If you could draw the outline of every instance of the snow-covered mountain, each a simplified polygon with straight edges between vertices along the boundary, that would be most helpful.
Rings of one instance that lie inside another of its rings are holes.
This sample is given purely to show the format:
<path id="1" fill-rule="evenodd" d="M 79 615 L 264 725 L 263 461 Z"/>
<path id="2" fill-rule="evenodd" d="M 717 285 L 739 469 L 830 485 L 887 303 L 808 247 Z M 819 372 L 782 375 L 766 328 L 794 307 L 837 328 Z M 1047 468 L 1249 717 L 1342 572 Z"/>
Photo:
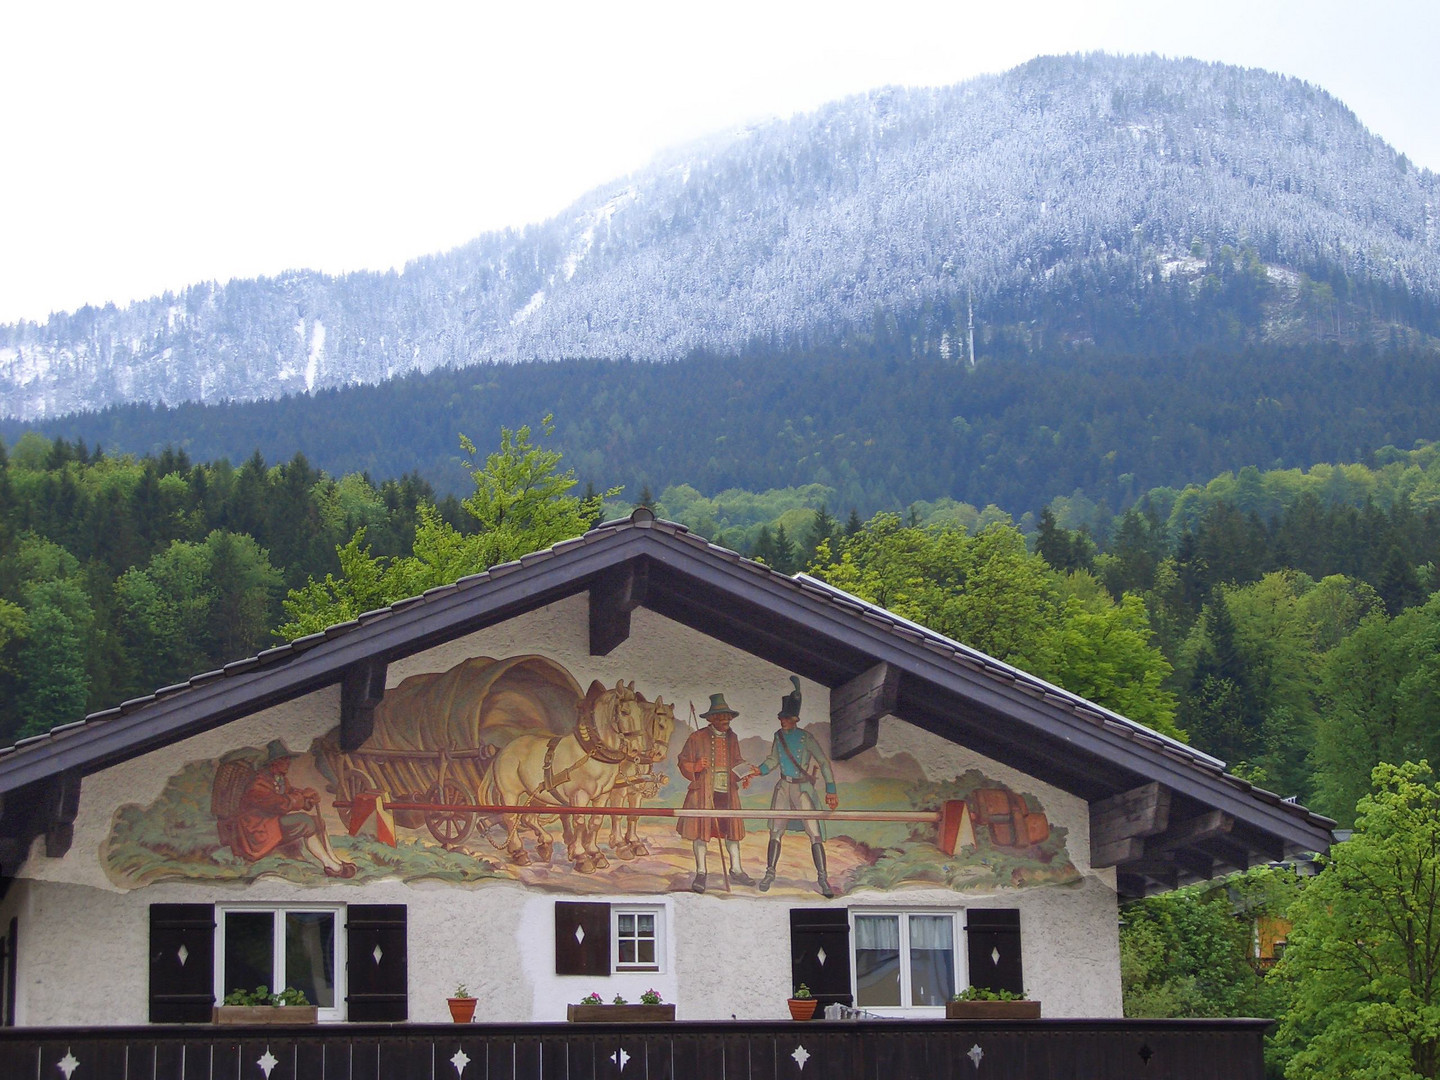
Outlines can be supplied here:
<path id="1" fill-rule="evenodd" d="M 879 313 L 939 312 L 924 347 L 963 351 L 957 313 L 972 297 L 977 314 L 1085 270 L 1124 264 L 1134 280 L 1161 281 L 1205 272 L 1200 255 L 1226 245 L 1251 248 L 1277 285 L 1294 289 L 1300 272 L 1328 268 L 1407 296 L 1440 301 L 1440 177 L 1412 166 L 1323 90 L 1276 74 L 1192 61 L 1093 55 L 1038 59 L 1009 72 L 942 89 L 882 90 L 677 150 L 635 175 L 598 190 L 546 223 L 482 237 L 456 250 L 415 260 L 401 273 L 288 273 L 277 278 L 198 284 L 179 294 L 0 328 L 0 414 L 33 419 L 125 401 L 245 400 L 387 379 L 404 373 L 486 361 L 622 356 L 663 361 L 700 349 L 729 353 L 755 343 L 817 345 L 865 332 Z"/>

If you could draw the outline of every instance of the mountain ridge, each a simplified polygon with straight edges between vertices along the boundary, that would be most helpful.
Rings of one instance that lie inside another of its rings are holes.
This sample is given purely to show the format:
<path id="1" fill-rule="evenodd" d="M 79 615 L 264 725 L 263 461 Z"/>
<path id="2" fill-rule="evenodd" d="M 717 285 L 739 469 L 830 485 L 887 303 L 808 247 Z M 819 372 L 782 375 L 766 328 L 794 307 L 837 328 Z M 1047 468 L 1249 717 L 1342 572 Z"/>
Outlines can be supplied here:
<path id="1" fill-rule="evenodd" d="M 1235 284 L 1236 297 L 1221 296 L 1236 341 L 1326 339 L 1374 340 L 1397 327 L 1408 345 L 1440 335 L 1440 177 L 1410 165 L 1330 94 L 1293 78 L 1197 61 L 1093 55 L 1038 58 L 1010 71 L 935 90 L 882 89 L 664 153 L 647 169 L 594 190 L 548 222 L 486 235 L 393 272 L 331 276 L 305 271 L 192 288 L 119 308 L 95 308 L 0 328 L 0 413 L 27 420 L 126 402 L 256 400 L 483 362 L 595 357 L 673 360 L 698 351 L 736 353 L 755 346 L 842 347 L 897 321 L 911 352 L 966 359 L 968 306 L 976 305 L 982 355 L 999 337 L 1040 349 L 1048 341 L 1104 345 L 1156 317 L 1153 304 L 1168 291 L 1206 305 L 1208 288 Z M 1099 321 L 1066 302 L 1099 291 L 1115 311 Z"/>

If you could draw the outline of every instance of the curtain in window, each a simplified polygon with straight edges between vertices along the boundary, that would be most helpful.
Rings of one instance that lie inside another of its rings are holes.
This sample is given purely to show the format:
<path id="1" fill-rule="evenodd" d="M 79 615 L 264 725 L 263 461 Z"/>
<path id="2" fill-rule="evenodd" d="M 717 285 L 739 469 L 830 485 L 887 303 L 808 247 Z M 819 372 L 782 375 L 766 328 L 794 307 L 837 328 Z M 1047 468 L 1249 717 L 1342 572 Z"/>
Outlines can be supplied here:
<path id="1" fill-rule="evenodd" d="M 880 916 L 862 915 L 855 918 L 855 949 L 857 1006 L 864 1007 L 901 1006 L 900 928 L 898 916 Z"/>
<path id="2" fill-rule="evenodd" d="M 953 919 L 947 915 L 911 915 L 909 919 L 911 998 L 912 1006 L 942 1006 L 955 990 L 953 934 Z"/>

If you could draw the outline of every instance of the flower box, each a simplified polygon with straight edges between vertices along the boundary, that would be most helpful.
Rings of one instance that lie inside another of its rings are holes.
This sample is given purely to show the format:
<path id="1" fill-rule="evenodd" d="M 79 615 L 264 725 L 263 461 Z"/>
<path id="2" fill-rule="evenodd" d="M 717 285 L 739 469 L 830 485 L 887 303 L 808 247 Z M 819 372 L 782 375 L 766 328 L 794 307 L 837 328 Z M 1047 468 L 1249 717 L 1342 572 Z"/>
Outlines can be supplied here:
<path id="1" fill-rule="evenodd" d="M 220 1005 L 212 1008 L 212 1023 L 223 1025 L 258 1025 L 271 1026 L 316 1024 L 318 1007 L 312 1005 L 267 1006 Z"/>
<path id="2" fill-rule="evenodd" d="M 675 1021 L 675 1005 L 662 1003 L 654 1005 L 640 1004 L 567 1004 L 567 1021 L 580 1023 L 649 1023 Z"/>
<path id="3" fill-rule="evenodd" d="M 1018 1020 L 1039 1019 L 1041 1015 L 1041 1003 L 1037 1001 L 1020 1000 L 1012 1001 L 997 1001 L 977 1000 L 975 1001 L 950 1001 L 946 1003 L 946 1018 L 966 1020 Z"/>

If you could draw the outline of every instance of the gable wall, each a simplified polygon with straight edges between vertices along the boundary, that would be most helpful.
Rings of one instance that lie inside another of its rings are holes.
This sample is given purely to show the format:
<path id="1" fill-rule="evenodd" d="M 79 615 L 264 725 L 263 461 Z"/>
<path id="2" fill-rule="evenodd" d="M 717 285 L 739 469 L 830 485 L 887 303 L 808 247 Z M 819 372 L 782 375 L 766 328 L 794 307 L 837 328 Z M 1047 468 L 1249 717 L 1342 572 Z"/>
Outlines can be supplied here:
<path id="1" fill-rule="evenodd" d="M 737 885 L 725 896 L 714 879 L 717 842 L 709 844 L 712 889 L 701 897 L 688 890 L 693 864 L 670 819 L 646 820 L 640 831 L 669 856 L 620 864 L 588 876 L 574 872 L 558 845 L 551 865 L 515 871 L 501 853 L 476 835 L 432 875 L 410 869 L 404 881 L 376 866 L 374 845 L 350 853 L 362 871 L 353 881 L 325 880 L 312 860 L 278 858 L 250 866 L 222 850 L 220 878 L 180 880 L 173 865 L 145 884 L 133 872 L 132 851 L 113 844 L 117 810 L 133 805 L 162 820 L 172 779 L 194 763 L 213 762 L 239 747 L 262 748 L 275 739 L 300 754 L 339 723 L 339 688 L 331 687 L 85 778 L 72 851 L 62 860 L 45 859 L 41 842 L 0 910 L 20 910 L 22 919 L 21 1020 L 33 1024 L 145 1022 L 148 907 L 157 902 L 324 902 L 403 903 L 409 911 L 410 1018 L 421 1022 L 445 1019 L 444 997 L 461 980 L 482 1000 L 477 1019 L 503 1021 L 562 1020 L 566 1004 L 593 990 L 634 1000 L 649 985 L 679 1004 L 679 1018 L 781 1018 L 790 989 L 789 914 L 790 907 L 1019 908 L 1023 922 L 1025 983 L 1050 1016 L 1120 1016 L 1117 916 L 1113 872 L 1088 870 L 1088 808 L 1075 797 L 890 717 L 882 722 L 880 745 L 862 762 L 838 764 L 840 809 L 855 809 L 868 787 L 855 778 L 867 768 L 899 799 L 907 784 L 942 783 L 969 775 L 1024 795 L 1064 841 L 1059 864 L 1019 864 L 1014 877 L 966 888 L 964 867 L 929 845 L 910 845 L 911 857 L 943 866 L 891 881 L 861 880 L 878 844 L 854 845 L 833 828 L 826 847 L 839 897 L 827 902 L 814 889 L 804 833 L 787 833 L 782 875 L 768 895 Z M 634 680 L 637 691 L 678 703 L 672 762 L 684 741 L 690 701 L 702 712 L 714 692 L 740 712 L 734 730 L 763 756 L 776 727 L 774 716 L 791 674 L 643 609 L 633 613 L 631 637 L 606 658 L 588 656 L 588 610 L 582 595 L 393 664 L 386 682 L 391 691 L 412 675 L 444 671 L 470 658 L 540 653 L 564 666 L 581 685 Z M 554 904 L 557 899 L 641 901 L 663 907 L 669 963 L 663 973 L 593 978 L 554 975 Z M 803 681 L 802 727 L 825 731 L 829 705 L 826 687 Z M 742 846 L 745 870 L 758 878 L 765 865 L 764 823 L 754 821 Z M 494 875 L 460 882 L 444 879 L 460 860 L 492 865 Z M 424 830 L 400 828 L 400 846 L 421 858 L 434 848 Z M 322 803 L 338 852 L 348 840 L 327 796 Z M 686 786 L 677 775 L 659 801 L 675 803 Z M 97 991 L 108 1004 L 103 1018 L 88 1003 Z M 296 763 L 300 785 L 323 784 Z M 1055 883 L 1034 883 L 1026 874 L 1052 874 Z M 769 793 L 771 779 L 756 780 L 754 793 Z M 891 826 L 886 843 L 904 840 Z"/>

